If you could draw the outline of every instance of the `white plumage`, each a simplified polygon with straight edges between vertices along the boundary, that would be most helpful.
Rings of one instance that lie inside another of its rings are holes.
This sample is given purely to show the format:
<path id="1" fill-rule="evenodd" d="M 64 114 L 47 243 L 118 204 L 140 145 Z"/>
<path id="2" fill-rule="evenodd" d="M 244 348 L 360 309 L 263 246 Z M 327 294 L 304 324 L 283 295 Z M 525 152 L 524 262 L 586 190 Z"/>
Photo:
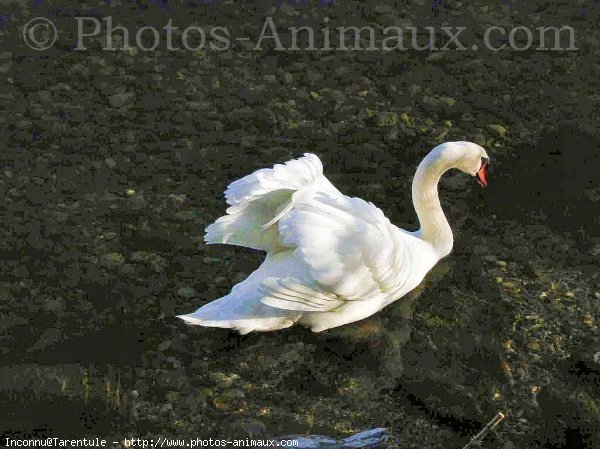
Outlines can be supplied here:
<path id="1" fill-rule="evenodd" d="M 407 232 L 393 225 L 376 206 L 361 199 L 345 196 L 332 185 L 323 174 L 322 163 L 316 155 L 310 154 L 269 169 L 262 169 L 230 184 L 225 193 L 228 213 L 206 228 L 205 242 L 243 246 L 266 251 L 268 256 L 261 266 L 227 295 L 203 306 L 192 314 L 178 316 L 190 324 L 237 329 L 241 333 L 282 329 L 297 322 L 308 326 L 314 331 L 320 331 L 362 319 L 371 315 L 416 287 L 438 260 L 448 254 L 452 247 L 452 233 L 439 204 L 437 186 L 440 176 L 450 168 L 458 168 L 485 182 L 486 153 L 480 146 L 467 142 L 451 142 L 435 147 L 419 166 L 413 182 L 413 201 L 422 228 L 417 232 Z"/>

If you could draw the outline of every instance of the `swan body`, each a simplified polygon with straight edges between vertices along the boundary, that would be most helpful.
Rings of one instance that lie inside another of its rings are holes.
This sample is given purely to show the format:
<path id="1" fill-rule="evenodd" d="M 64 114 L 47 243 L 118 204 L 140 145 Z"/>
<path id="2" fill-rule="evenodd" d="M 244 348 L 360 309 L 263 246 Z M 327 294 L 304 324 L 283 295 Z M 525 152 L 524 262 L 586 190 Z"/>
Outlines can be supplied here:
<path id="1" fill-rule="evenodd" d="M 285 328 L 297 323 L 307 326 L 317 332 L 366 318 L 403 296 L 419 285 L 429 270 L 442 258 L 449 254 L 453 245 L 452 231 L 440 206 L 437 189 L 438 182 L 443 173 L 452 168 L 457 168 L 473 176 L 486 186 L 485 169 L 489 158 L 483 148 L 471 142 L 448 142 L 433 149 L 419 165 L 413 181 L 412 196 L 421 229 L 411 232 L 395 227 L 376 206 L 361 199 L 345 196 L 324 177 L 322 163 L 316 155 L 306 153 L 303 157 L 269 169 L 262 169 L 230 184 L 225 193 L 228 213 L 206 228 L 205 242 L 209 244 L 219 243 L 243 246 L 264 251 L 268 254 L 260 267 L 232 289 L 229 294 L 207 304 L 190 314 L 178 316 L 189 324 L 234 329 L 243 334 L 253 331 L 270 331 Z"/>

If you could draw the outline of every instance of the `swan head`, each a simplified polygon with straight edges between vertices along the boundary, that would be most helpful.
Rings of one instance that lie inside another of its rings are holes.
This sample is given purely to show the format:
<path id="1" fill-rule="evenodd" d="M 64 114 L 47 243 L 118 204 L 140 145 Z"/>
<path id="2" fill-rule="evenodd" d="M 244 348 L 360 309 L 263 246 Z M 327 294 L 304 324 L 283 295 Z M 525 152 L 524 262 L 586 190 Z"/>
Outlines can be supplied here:
<path id="1" fill-rule="evenodd" d="M 474 143 L 465 141 L 458 141 L 456 142 L 447 142 L 441 145 L 436 148 L 440 162 L 449 169 L 456 168 L 474 177 L 481 186 L 486 187 L 487 183 L 486 174 L 487 176 L 487 166 L 489 163 L 489 157 L 484 148 Z"/>

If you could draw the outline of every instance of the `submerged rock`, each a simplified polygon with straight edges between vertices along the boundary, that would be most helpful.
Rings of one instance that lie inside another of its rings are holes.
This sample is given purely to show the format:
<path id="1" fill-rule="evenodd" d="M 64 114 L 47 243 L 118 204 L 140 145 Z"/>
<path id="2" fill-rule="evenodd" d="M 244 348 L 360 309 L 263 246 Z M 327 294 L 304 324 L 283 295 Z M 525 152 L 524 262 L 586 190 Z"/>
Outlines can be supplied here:
<path id="1" fill-rule="evenodd" d="M 305 449 L 339 449 L 362 448 L 370 448 L 372 449 L 385 447 L 383 445 L 387 440 L 388 436 L 385 428 L 377 428 L 358 433 L 342 440 L 336 440 L 329 437 L 316 435 L 306 436 L 291 436 L 280 438 L 279 441 L 286 440 L 293 440 L 297 442 L 296 448 Z"/>

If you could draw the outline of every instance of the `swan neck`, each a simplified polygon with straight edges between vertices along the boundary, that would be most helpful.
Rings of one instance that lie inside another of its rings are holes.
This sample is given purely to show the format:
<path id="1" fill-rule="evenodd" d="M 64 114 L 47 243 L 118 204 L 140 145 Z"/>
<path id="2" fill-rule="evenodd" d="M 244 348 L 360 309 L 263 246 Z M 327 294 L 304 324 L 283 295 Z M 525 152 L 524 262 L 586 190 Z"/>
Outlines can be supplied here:
<path id="1" fill-rule="evenodd" d="M 452 250 L 453 242 L 453 237 L 451 228 L 442 209 L 439 199 L 438 190 L 438 184 L 441 177 L 450 167 L 445 166 L 442 161 L 437 152 L 432 151 L 420 164 L 415 175 L 412 186 L 412 193 L 414 206 L 420 223 L 419 237 L 423 240 L 431 244 L 440 258 L 446 256 Z"/>

